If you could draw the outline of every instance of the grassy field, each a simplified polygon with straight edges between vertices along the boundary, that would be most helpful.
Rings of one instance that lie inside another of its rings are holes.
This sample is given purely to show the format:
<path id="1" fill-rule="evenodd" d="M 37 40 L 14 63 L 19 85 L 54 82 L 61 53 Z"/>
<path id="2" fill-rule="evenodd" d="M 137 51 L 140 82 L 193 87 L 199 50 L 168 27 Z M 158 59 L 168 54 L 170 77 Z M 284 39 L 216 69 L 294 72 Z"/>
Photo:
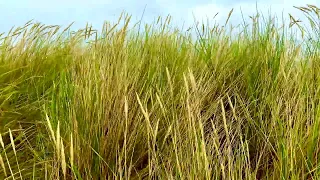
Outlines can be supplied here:
<path id="1" fill-rule="evenodd" d="M 29 22 L 24 27 L 13 29 L 9 34 L 1 36 L 0 51 L 0 179 L 200 179 L 273 179 L 277 180 L 298 179 L 320 179 L 320 23 L 319 9 L 313 6 L 299 8 L 311 21 L 302 23 L 310 25 L 312 31 L 307 31 L 291 17 L 292 23 L 283 27 L 277 25 L 271 17 L 263 21 L 261 17 L 252 17 L 252 26 L 243 26 L 240 34 L 231 37 L 230 32 L 219 26 L 212 27 L 201 25 L 187 32 L 177 30 L 171 27 L 170 18 L 160 18 L 150 25 L 138 25 L 133 29 L 128 27 L 130 16 L 122 16 L 117 24 L 106 23 L 102 31 L 95 31 L 88 27 L 73 33 L 69 28 L 61 29 L 57 26 L 48 26 Z M 288 30 L 291 26 L 298 27 L 304 33 L 303 44 L 296 43 Z M 192 32 L 197 33 L 197 41 L 191 37 Z"/>

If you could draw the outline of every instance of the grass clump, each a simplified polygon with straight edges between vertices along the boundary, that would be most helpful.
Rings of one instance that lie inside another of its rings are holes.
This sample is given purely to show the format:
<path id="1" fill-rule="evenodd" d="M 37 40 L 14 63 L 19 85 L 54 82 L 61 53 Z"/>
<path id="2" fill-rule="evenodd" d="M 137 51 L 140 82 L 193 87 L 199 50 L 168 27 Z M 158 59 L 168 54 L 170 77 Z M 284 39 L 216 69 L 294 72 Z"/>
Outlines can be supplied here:
<path id="1" fill-rule="evenodd" d="M 89 27 L 72 33 L 69 27 L 61 31 L 59 26 L 49 26 L 28 22 L 24 27 L 15 29 L 2 38 L 0 45 L 1 54 L 0 59 L 0 151 L 1 179 L 203 179 L 316 179 L 320 178 L 319 162 L 320 74 L 319 37 L 314 35 L 319 32 L 319 9 L 311 5 L 300 8 L 311 21 L 313 31 L 308 31 L 295 21 L 289 26 L 298 26 L 310 40 L 300 44 L 296 43 L 290 34 L 277 26 L 272 18 L 261 24 L 258 16 L 254 17 L 251 26 L 244 26 L 238 37 L 233 37 L 223 28 L 216 26 L 212 28 L 204 26 L 193 29 L 199 34 L 196 40 L 190 35 L 169 27 L 170 18 L 160 18 L 152 25 L 146 25 L 142 33 L 129 28 L 130 16 L 125 16 L 120 18 L 117 24 L 106 23 L 100 33 Z"/>

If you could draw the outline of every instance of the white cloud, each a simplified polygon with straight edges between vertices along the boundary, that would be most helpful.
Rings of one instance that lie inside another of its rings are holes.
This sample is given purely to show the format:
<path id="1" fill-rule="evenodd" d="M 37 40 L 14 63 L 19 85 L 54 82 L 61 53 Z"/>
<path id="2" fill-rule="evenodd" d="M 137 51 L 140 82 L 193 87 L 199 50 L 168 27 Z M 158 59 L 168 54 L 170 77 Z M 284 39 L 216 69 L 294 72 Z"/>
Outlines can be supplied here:
<path id="1" fill-rule="evenodd" d="M 307 4 L 311 4 L 320 7 L 320 1 L 316 0 L 304 0 L 306 1 L 298 0 L 272 0 L 268 1 L 259 1 L 256 5 L 256 2 L 251 1 L 232 3 L 225 4 L 221 3 L 209 3 L 201 5 L 195 6 L 189 9 L 188 14 L 188 22 L 191 23 L 195 20 L 201 23 L 202 22 L 207 23 L 208 19 L 211 27 L 216 23 L 223 26 L 225 22 L 231 9 L 234 9 L 231 17 L 229 21 L 232 25 L 236 25 L 243 24 L 243 17 L 247 25 L 249 22 L 252 22 L 248 16 L 257 15 L 257 9 L 260 14 L 262 14 L 267 20 L 271 14 L 272 17 L 277 17 L 277 23 L 281 25 L 283 24 L 282 17 L 283 17 L 285 25 L 290 24 L 289 13 L 296 19 L 302 20 L 302 25 L 305 26 L 310 27 L 307 19 L 301 11 L 293 7 L 294 6 L 300 7 L 301 6 L 306 6 Z M 299 40 L 301 38 L 301 34 L 298 30 L 296 36 Z M 212 18 L 217 14 L 215 13 L 219 13 L 214 19 Z M 297 28 L 292 28 L 293 31 L 297 30 Z"/>
<path id="2" fill-rule="evenodd" d="M 312 0 L 307 0 L 303 1 L 299 0 L 281 0 L 283 1 L 275 0 L 270 1 L 261 1 L 257 3 L 257 6 L 255 2 L 242 2 L 234 3 L 230 6 L 231 5 L 225 5 L 221 3 L 212 3 L 203 5 L 195 6 L 189 10 L 189 16 L 190 18 L 193 12 L 197 21 L 205 20 L 209 17 L 213 17 L 218 11 L 219 13 L 215 20 L 220 23 L 224 23 L 227 18 L 229 12 L 233 7 L 234 10 L 230 20 L 232 24 L 233 23 L 238 24 L 242 22 L 242 16 L 247 17 L 251 15 L 255 15 L 257 11 L 257 7 L 260 14 L 261 13 L 266 17 L 268 17 L 270 13 L 272 16 L 275 15 L 281 20 L 283 12 L 284 17 L 288 17 L 288 13 L 292 14 L 293 16 L 301 19 L 305 19 L 300 11 L 294 8 L 293 6 L 304 6 L 307 4 L 312 4 L 320 7 L 320 1 Z"/>
<path id="3" fill-rule="evenodd" d="M 143 21 L 151 23 L 158 15 L 165 16 L 169 14 L 173 17 L 173 23 L 177 26 L 181 27 L 184 22 L 188 26 L 194 23 L 194 15 L 197 20 L 207 20 L 208 17 L 212 21 L 213 16 L 218 12 L 220 13 L 214 20 L 220 23 L 224 23 L 230 10 L 234 8 L 233 14 L 230 20 L 234 25 L 242 22 L 240 7 L 246 17 L 256 13 L 256 0 L 220 0 L 220 2 L 211 0 L 199 0 L 195 1 L 191 0 L 116 0 L 56 0 L 52 1 L 46 0 L 14 0 L 0 1 L 0 21 L 3 22 L 0 31 L 6 31 L 14 25 L 21 25 L 31 19 L 37 20 L 46 24 L 57 24 L 65 26 L 74 21 L 77 23 L 73 26 L 76 28 L 84 27 L 86 22 L 92 23 L 95 27 L 100 28 L 104 20 L 115 21 L 123 10 L 132 15 L 132 21 L 137 22 L 140 18 L 146 5 L 146 9 L 144 14 Z M 294 5 L 299 6 L 307 4 L 305 3 L 320 5 L 320 1 L 316 0 L 270 0 L 268 1 L 258 0 L 258 9 L 267 15 L 269 10 L 280 18 L 283 9 L 285 16 L 289 11 L 296 15 L 296 11 L 292 6 Z"/>

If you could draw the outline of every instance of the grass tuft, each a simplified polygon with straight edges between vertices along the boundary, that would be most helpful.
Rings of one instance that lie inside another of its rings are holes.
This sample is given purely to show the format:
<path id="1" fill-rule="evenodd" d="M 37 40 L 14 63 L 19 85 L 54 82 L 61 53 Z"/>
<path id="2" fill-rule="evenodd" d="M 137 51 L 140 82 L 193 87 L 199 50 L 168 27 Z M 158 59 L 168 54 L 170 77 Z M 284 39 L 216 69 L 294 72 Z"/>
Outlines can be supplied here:
<path id="1" fill-rule="evenodd" d="M 153 24 L 137 24 L 131 26 L 131 16 L 123 13 L 116 23 L 105 22 L 101 31 L 95 30 L 89 25 L 77 31 L 71 31 L 71 25 L 64 29 L 59 26 L 48 26 L 30 21 L 21 27 L 14 28 L 7 34 L 1 34 L 0 47 L 0 179 L 319 179 L 320 175 L 320 99 L 319 8 L 312 5 L 297 7 L 309 20 L 305 23 L 289 14 L 290 22 L 279 24 L 274 17 L 266 18 L 258 14 L 243 26 L 228 26 L 233 10 L 229 14 L 223 26 L 215 25 L 196 24 L 185 32 L 171 26 L 171 16 L 157 18 Z M 295 28 L 303 35 L 297 40 L 291 28 Z"/>

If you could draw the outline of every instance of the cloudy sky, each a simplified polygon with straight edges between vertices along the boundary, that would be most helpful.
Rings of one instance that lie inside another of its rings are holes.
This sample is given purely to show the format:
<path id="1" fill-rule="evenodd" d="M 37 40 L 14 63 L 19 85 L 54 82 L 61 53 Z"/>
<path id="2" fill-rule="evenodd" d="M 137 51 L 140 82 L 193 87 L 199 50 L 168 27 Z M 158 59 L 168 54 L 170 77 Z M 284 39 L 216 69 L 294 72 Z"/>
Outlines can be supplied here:
<path id="1" fill-rule="evenodd" d="M 221 23 L 225 21 L 229 11 L 234 7 L 234 12 L 230 22 L 237 24 L 241 22 L 241 10 L 245 17 L 255 14 L 256 10 L 256 2 L 259 11 L 267 15 L 269 13 L 277 15 L 280 19 L 282 13 L 287 17 L 289 12 L 302 19 L 301 14 L 292 6 L 303 6 L 307 4 L 312 4 L 320 7 L 320 0 L 49 0 L 0 0 L 0 32 L 6 32 L 13 26 L 20 26 L 32 19 L 50 25 L 61 25 L 66 26 L 75 20 L 74 28 L 83 28 L 87 22 L 91 23 L 94 27 L 98 28 L 102 27 L 103 20 L 115 21 L 119 15 L 123 10 L 132 15 L 133 21 L 137 22 L 140 18 L 145 8 L 145 12 L 143 18 L 144 22 L 151 22 L 159 15 L 172 15 L 174 21 L 178 26 L 182 26 L 183 21 L 186 25 L 191 25 L 195 19 L 198 21 L 203 19 L 207 19 Z M 219 12 L 219 15 L 213 20 L 213 16 Z"/>

